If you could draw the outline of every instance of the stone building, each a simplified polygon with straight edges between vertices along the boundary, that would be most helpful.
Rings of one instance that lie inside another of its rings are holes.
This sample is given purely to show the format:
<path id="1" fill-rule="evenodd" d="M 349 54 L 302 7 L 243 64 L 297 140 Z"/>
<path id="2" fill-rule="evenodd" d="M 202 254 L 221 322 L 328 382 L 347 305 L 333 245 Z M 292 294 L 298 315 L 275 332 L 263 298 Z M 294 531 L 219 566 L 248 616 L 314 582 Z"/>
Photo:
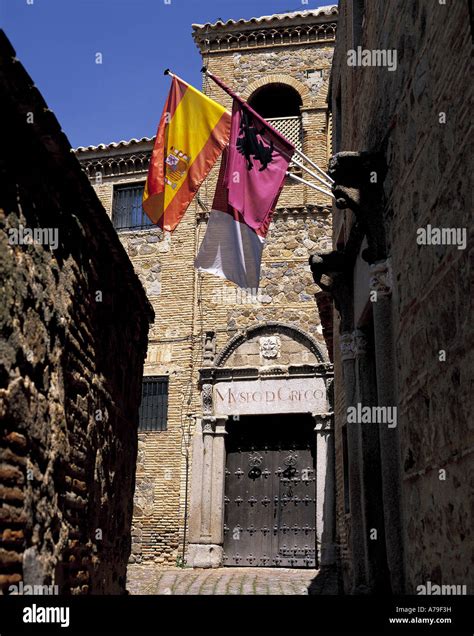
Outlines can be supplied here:
<path id="1" fill-rule="evenodd" d="M 241 290 L 217 277 L 197 273 L 192 265 L 206 228 L 219 166 L 215 167 L 172 236 L 149 224 L 141 209 L 141 197 L 153 140 L 143 139 L 77 149 L 76 153 L 114 225 L 155 310 L 156 319 L 150 334 L 143 389 L 134 515 L 132 561 L 174 564 L 185 559 L 188 565 L 208 567 L 222 565 L 311 567 L 334 561 L 333 449 L 331 407 L 332 369 L 314 299 L 314 286 L 308 264 L 309 253 L 331 248 L 330 198 L 297 182 L 286 182 L 271 226 L 263 256 L 260 290 Z M 337 22 L 337 7 L 193 26 L 193 35 L 205 65 L 238 93 L 324 169 L 330 152 L 330 125 L 326 98 Z M 209 96 L 231 108 L 230 98 L 206 78 L 203 89 Z"/>
<path id="2" fill-rule="evenodd" d="M 471 38 L 468 4 L 402 0 L 394 3 L 341 0 L 330 93 L 334 132 L 330 173 L 335 181 L 336 204 L 333 213 L 333 253 L 312 256 L 313 275 L 333 297 L 336 309 L 334 341 L 337 537 L 346 592 L 419 592 L 422 585 L 465 585 L 472 595 L 472 471 L 473 438 L 468 357 L 472 352 L 473 332 L 469 324 L 472 240 L 470 217 L 469 140 L 472 83 L 468 85 Z M 373 65 L 351 65 L 350 59 L 359 46 Z M 360 417 L 365 407 L 383 407 L 366 411 L 371 417 Z"/>
<path id="3" fill-rule="evenodd" d="M 2 103 L 0 165 L 0 275 L 2 290 L 0 309 L 0 587 L 0 593 L 74 593 L 125 593 L 126 568 L 131 548 L 130 536 L 137 448 L 137 424 L 148 327 L 153 318 L 152 309 L 117 235 L 58 123 L 20 62 L 4 34 L 0 31 L 0 94 Z"/>

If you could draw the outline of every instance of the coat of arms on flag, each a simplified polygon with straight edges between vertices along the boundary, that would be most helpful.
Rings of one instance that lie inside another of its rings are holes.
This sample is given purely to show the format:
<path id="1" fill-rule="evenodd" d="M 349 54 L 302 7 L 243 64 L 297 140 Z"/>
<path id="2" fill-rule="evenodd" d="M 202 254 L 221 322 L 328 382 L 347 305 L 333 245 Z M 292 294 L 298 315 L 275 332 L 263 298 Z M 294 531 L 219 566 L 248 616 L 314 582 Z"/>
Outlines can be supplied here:
<path id="1" fill-rule="evenodd" d="M 172 84 L 158 128 L 143 197 L 143 208 L 150 219 L 164 230 L 173 231 L 180 221 L 199 188 L 227 143 L 230 135 L 230 115 L 225 108 L 176 76 L 172 75 Z"/>
<path id="2" fill-rule="evenodd" d="M 176 189 L 177 185 L 186 173 L 191 158 L 183 152 L 176 149 L 172 146 L 169 154 L 165 161 L 166 165 L 165 182 L 174 189 Z"/>

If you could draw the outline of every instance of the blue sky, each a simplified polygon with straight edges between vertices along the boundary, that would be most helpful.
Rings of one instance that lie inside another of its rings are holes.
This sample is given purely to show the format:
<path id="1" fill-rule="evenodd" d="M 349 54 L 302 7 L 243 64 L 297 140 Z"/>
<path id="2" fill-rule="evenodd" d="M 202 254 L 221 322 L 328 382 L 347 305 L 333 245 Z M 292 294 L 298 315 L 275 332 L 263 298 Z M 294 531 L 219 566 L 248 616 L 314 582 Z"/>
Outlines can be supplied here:
<path id="1" fill-rule="evenodd" d="M 250 17 L 288 11 L 303 10 L 331 4 L 330 0 L 310 0 L 306 5 L 300 0 L 171 0 L 171 4 L 165 4 L 165 0 L 0 0 L 0 24 L 16 50 L 17 55 L 54 112 L 73 147 L 154 135 L 169 86 L 169 78 L 163 76 L 163 70 L 167 67 L 197 87 L 201 86 L 200 70 L 202 62 L 191 35 L 191 24 Z M 102 54 L 103 64 L 95 64 L 97 52 Z"/>

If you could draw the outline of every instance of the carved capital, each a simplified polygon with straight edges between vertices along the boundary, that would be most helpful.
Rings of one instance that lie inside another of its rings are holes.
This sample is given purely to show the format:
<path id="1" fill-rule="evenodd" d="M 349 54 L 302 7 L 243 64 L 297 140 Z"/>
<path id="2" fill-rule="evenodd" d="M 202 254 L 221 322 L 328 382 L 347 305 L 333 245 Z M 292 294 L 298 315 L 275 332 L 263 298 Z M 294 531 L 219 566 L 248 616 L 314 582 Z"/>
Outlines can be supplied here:
<path id="1" fill-rule="evenodd" d="M 215 432 L 216 422 L 216 418 L 214 417 L 203 417 L 202 421 L 201 422 L 202 430 L 203 434 L 212 434 Z"/>
<path id="2" fill-rule="evenodd" d="M 328 432 L 333 430 L 333 412 L 328 412 L 326 413 L 312 413 L 312 417 L 314 418 L 315 422 L 315 426 L 314 430 L 317 432 Z"/>
<path id="3" fill-rule="evenodd" d="M 387 169 L 384 157 L 381 153 L 361 152 L 340 152 L 333 156 L 329 163 L 329 174 L 334 179 L 333 192 L 336 199 L 336 207 L 343 209 L 349 208 L 353 211 L 367 238 L 368 246 L 362 254 L 362 258 L 370 264 L 386 257 L 386 246 L 383 213 L 383 190 L 382 185 L 385 178 Z"/>
<path id="4" fill-rule="evenodd" d="M 387 260 L 380 261 L 370 266 L 370 291 L 376 291 L 378 296 L 390 296 L 392 291 L 392 275 L 390 259 L 385 259 Z"/>
<path id="5" fill-rule="evenodd" d="M 367 351 L 367 340 L 366 336 L 364 332 L 358 329 L 353 332 L 352 346 L 355 357 L 361 357 L 366 355 Z"/>
<path id="6" fill-rule="evenodd" d="M 333 299 L 336 310 L 339 312 L 343 326 L 350 324 L 352 313 L 352 305 L 351 282 L 348 268 L 345 257 L 344 252 L 340 251 L 333 251 L 326 253 L 317 253 L 310 256 L 309 263 L 315 283 L 324 291 L 330 294 Z"/>
<path id="7" fill-rule="evenodd" d="M 353 334 L 349 332 L 343 332 L 340 336 L 340 347 L 341 359 L 343 362 L 345 361 L 354 359 L 355 357 L 353 345 Z"/>
<path id="8" fill-rule="evenodd" d="M 228 419 L 227 417 L 213 416 L 204 416 L 201 421 L 201 426 L 203 435 L 215 435 L 213 436 L 223 435 L 227 434 L 226 425 Z"/>
<path id="9" fill-rule="evenodd" d="M 216 417 L 215 422 L 214 431 L 215 435 L 223 435 L 227 434 L 226 426 L 228 418 L 226 417 Z"/>

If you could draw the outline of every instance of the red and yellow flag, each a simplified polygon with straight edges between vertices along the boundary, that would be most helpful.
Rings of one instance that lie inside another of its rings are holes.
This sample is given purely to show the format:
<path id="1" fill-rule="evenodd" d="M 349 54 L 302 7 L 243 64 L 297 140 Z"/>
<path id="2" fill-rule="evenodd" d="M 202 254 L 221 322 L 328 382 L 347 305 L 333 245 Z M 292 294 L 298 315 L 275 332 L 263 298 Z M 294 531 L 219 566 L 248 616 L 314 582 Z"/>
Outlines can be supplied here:
<path id="1" fill-rule="evenodd" d="M 150 219 L 164 230 L 172 231 L 176 228 L 193 198 L 229 140 L 230 134 L 231 117 L 225 108 L 179 78 L 173 75 L 171 89 L 158 128 L 143 197 L 143 208 Z"/>

